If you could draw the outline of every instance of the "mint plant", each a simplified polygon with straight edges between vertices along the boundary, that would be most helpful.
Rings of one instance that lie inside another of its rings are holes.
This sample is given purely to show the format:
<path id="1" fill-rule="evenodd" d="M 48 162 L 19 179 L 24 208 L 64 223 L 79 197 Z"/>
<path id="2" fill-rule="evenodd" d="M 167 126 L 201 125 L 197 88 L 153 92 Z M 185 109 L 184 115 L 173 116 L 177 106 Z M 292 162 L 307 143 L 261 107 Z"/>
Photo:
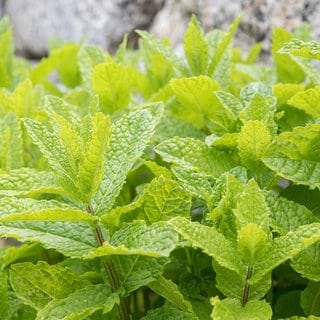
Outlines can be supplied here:
<path id="1" fill-rule="evenodd" d="M 0 235 L 5 244 L 0 250 L 0 320 L 159 319 L 228 320 L 239 319 L 320 319 L 319 285 L 320 197 L 320 130 L 319 117 L 320 77 L 313 61 L 320 59 L 320 44 L 312 39 L 304 25 L 293 34 L 277 27 L 272 33 L 272 52 L 274 66 L 265 65 L 258 61 L 261 44 L 256 44 L 246 56 L 231 43 L 240 20 L 236 19 L 227 32 L 216 30 L 205 33 L 196 17 L 192 17 L 184 36 L 184 57 L 178 56 L 166 40 L 157 39 L 145 31 L 137 31 L 140 37 L 139 50 L 129 50 L 126 37 L 113 56 L 94 46 L 85 44 L 53 43 L 49 56 L 35 65 L 15 56 L 10 23 L 6 17 L 0 21 L 0 115 Z"/>

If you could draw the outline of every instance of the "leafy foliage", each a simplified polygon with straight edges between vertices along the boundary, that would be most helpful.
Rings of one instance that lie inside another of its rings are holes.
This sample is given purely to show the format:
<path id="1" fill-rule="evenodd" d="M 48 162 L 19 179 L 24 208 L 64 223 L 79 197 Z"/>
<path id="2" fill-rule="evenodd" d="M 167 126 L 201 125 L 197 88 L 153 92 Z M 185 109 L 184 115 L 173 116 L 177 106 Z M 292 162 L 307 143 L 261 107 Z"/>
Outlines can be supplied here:
<path id="1" fill-rule="evenodd" d="M 292 34 L 280 28 L 273 30 L 272 43 L 273 67 L 257 63 L 261 44 L 255 45 L 245 58 L 231 43 L 241 18 L 236 19 L 227 32 L 216 30 L 206 33 L 197 18 L 193 15 L 184 36 L 184 58 L 177 55 L 166 40 L 160 40 L 140 30 L 140 47 L 136 52 L 126 48 L 126 37 L 113 57 L 94 45 L 67 43 L 52 49 L 49 56 L 34 66 L 15 57 L 10 24 L 6 17 L 0 23 L 0 235 L 5 245 L 0 250 L 0 320 L 68 320 L 190 319 L 194 320 L 273 319 L 319 319 L 320 167 L 320 75 L 311 60 L 320 58 L 320 44 L 302 32 Z M 54 83 L 49 75 L 55 71 L 59 78 Z"/>

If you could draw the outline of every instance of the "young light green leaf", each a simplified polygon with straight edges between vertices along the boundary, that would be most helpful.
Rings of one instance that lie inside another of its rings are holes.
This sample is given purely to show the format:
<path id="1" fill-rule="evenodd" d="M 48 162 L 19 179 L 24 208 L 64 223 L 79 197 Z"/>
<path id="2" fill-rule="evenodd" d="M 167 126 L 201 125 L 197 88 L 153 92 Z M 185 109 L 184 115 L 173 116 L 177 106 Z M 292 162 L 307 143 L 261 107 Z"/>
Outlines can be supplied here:
<path id="1" fill-rule="evenodd" d="M 298 92 L 288 100 L 288 104 L 296 108 L 305 112 L 309 115 L 316 119 L 320 117 L 320 105 L 319 101 L 320 97 L 320 89 L 319 85 L 314 87 L 307 90 Z"/>
<path id="2" fill-rule="evenodd" d="M 320 284 L 316 282 L 312 282 L 310 281 L 307 286 L 306 289 L 303 290 L 301 294 L 301 305 L 304 311 L 305 315 L 310 316 L 308 315 L 320 316 Z"/>
<path id="3" fill-rule="evenodd" d="M 291 259 L 291 265 L 293 269 L 304 277 L 310 280 L 315 281 L 320 281 L 320 258 L 319 254 L 320 244 L 319 242 L 312 245 L 301 252 Z"/>
<path id="4" fill-rule="evenodd" d="M 67 192 L 76 199 L 78 198 L 78 189 L 77 185 L 76 176 L 75 159 L 70 159 L 70 157 L 73 158 L 72 149 L 66 149 L 61 139 L 56 132 L 49 131 L 47 126 L 37 121 L 29 119 L 24 119 L 24 124 L 26 128 L 34 143 L 38 146 L 40 150 L 48 160 L 49 164 L 58 176 L 58 178 L 65 190 Z M 68 129 L 70 128 L 70 124 L 66 124 L 65 128 Z M 66 139 L 71 137 L 64 136 L 65 140 Z"/>
<path id="5" fill-rule="evenodd" d="M 234 213 L 237 219 L 238 228 L 240 229 L 252 223 L 258 225 L 264 232 L 269 233 L 269 216 L 268 207 L 265 201 L 264 194 L 259 188 L 255 180 L 251 179 L 248 184 L 244 186 L 242 193 L 239 195 L 236 208 L 234 209 Z"/>
<path id="6" fill-rule="evenodd" d="M 90 88 L 91 86 L 91 78 L 93 70 L 95 66 L 104 62 L 105 58 L 105 54 L 102 49 L 96 46 L 86 44 L 81 46 L 78 53 L 78 61 L 82 79 L 85 85 Z"/>
<path id="7" fill-rule="evenodd" d="M 148 287 L 153 291 L 159 295 L 163 297 L 168 301 L 183 311 L 193 313 L 192 305 L 191 305 L 189 301 L 186 300 L 180 291 L 178 286 L 172 281 L 162 276 L 158 279 L 148 284 Z"/>
<path id="8" fill-rule="evenodd" d="M 259 173 L 264 169 L 264 165 L 261 161 L 265 153 L 267 148 L 271 142 L 271 137 L 268 128 L 261 121 L 255 120 L 250 120 L 243 125 L 241 129 L 238 139 L 238 153 L 241 160 L 242 165 L 243 165 L 253 172 Z"/>
<path id="9" fill-rule="evenodd" d="M 208 75 L 211 76 L 216 70 L 218 66 L 221 62 L 228 48 L 240 22 L 242 17 L 240 15 L 239 17 L 235 19 L 233 23 L 231 25 L 228 32 L 224 35 L 222 40 L 219 44 L 215 51 L 211 61 L 208 68 Z"/>
<path id="10" fill-rule="evenodd" d="M 126 176 L 128 172 L 141 154 L 149 142 L 154 132 L 157 123 L 161 115 L 154 117 L 146 110 L 142 110 L 130 113 L 125 115 L 112 126 L 112 131 L 105 161 L 104 173 L 101 184 L 95 199 L 95 211 L 97 215 L 101 215 L 110 211 L 116 198 L 125 182 Z"/>
<path id="11" fill-rule="evenodd" d="M 53 193 L 60 194 L 63 192 L 62 188 L 58 185 L 56 180 L 52 172 L 40 171 L 30 168 L 23 168 L 19 169 L 11 170 L 9 174 L 0 174 L 0 195 L 5 196 L 23 196 L 34 197 L 44 193 Z"/>
<path id="12" fill-rule="evenodd" d="M 78 222 L 63 222 L 41 221 L 16 221 L 12 222 L 0 222 L 0 237 L 6 237 L 18 239 L 23 242 L 26 241 L 40 242 L 46 249 L 52 248 L 67 256 L 74 257 L 81 257 L 89 253 L 98 245 L 94 232 L 88 223 Z"/>
<path id="13" fill-rule="evenodd" d="M 218 232 L 214 227 L 210 227 L 199 224 L 200 223 L 191 222 L 183 218 L 178 217 L 169 221 L 169 223 L 173 228 L 177 232 L 186 240 L 189 241 L 190 245 L 195 248 L 199 248 L 205 253 L 212 257 L 222 266 L 234 271 L 239 274 L 243 274 L 244 270 L 244 266 L 240 259 L 235 247 L 233 243 L 225 238 L 222 233 Z"/>
<path id="14" fill-rule="evenodd" d="M 197 75 L 206 74 L 206 71 L 208 63 L 208 45 L 203 35 L 203 31 L 200 26 L 200 23 L 194 15 L 189 24 L 184 37 L 184 49 L 187 60 L 193 75 Z"/>
<path id="15" fill-rule="evenodd" d="M 283 197 L 277 197 L 270 193 L 265 194 L 265 199 L 267 204 L 269 208 L 270 218 L 270 224 L 273 230 L 274 231 L 281 235 L 285 235 L 287 232 L 295 230 L 302 225 L 314 223 L 316 219 L 312 212 L 305 207 L 305 206 L 293 201 L 291 201 Z"/>
<path id="16" fill-rule="evenodd" d="M 148 312 L 147 316 L 144 317 L 140 320 L 165 320 L 169 319 L 182 320 L 200 320 L 195 315 L 188 313 L 185 312 L 175 308 L 169 306 L 165 306 L 151 310 Z"/>
<path id="17" fill-rule="evenodd" d="M 304 72 L 301 68 L 292 57 L 291 55 L 278 53 L 279 51 L 285 43 L 291 40 L 294 36 L 287 31 L 281 28 L 274 28 L 272 36 L 272 49 L 271 49 L 277 72 L 279 82 L 286 83 L 300 83 L 304 80 L 305 76 Z"/>
<path id="18" fill-rule="evenodd" d="M 144 195 L 144 200 L 143 209 L 150 224 L 162 220 L 166 220 L 177 215 L 189 217 L 191 208 L 191 196 L 182 189 L 176 181 L 160 176 L 159 178 L 155 178 L 150 184 L 147 188 Z"/>
<path id="19" fill-rule="evenodd" d="M 75 273 L 59 265 L 50 265 L 40 260 L 36 265 L 29 262 L 15 264 L 10 267 L 10 283 L 16 294 L 24 303 L 29 305 L 38 310 L 43 309 L 52 299 L 62 299 L 77 290 L 86 286 L 90 283 L 85 280 L 81 280 Z"/>
<path id="20" fill-rule="evenodd" d="M 287 42 L 280 48 L 278 52 L 284 54 L 291 54 L 302 57 L 307 58 L 320 60 L 320 43 L 316 41 L 310 41 L 306 42 L 302 40 L 298 39 L 291 39 L 291 40 Z"/>
<path id="21" fill-rule="evenodd" d="M 266 232 L 260 228 L 260 226 L 254 223 L 249 223 L 243 227 L 239 232 L 238 237 L 238 251 L 242 260 L 247 264 L 252 267 L 253 267 L 256 261 L 260 261 L 264 258 L 266 254 L 266 250 L 268 246 L 268 236 Z"/>
<path id="22" fill-rule="evenodd" d="M 13 39 L 12 30 L 9 21 L 8 17 L 3 17 L 0 22 L 0 80 L 0 87 L 5 87 L 10 88 L 12 84 L 13 78 L 13 62 L 14 54 Z"/>
<path id="23" fill-rule="evenodd" d="M 218 177 L 223 173 L 231 169 L 235 163 L 230 155 L 222 151 L 218 151 L 209 147 L 202 141 L 190 138 L 184 138 L 176 137 L 162 142 L 155 147 L 155 151 L 166 161 L 175 164 L 200 172 L 212 177 Z"/>
<path id="24" fill-rule="evenodd" d="M 183 76 L 188 76 L 190 73 L 184 61 L 175 54 L 171 47 L 167 45 L 162 41 L 158 39 L 157 39 L 149 33 L 145 31 L 140 30 L 136 30 L 137 34 L 142 38 L 156 51 L 160 53 L 172 63 L 173 67 L 177 69 Z"/>
<path id="25" fill-rule="evenodd" d="M 79 179 L 79 188 L 87 201 L 86 203 L 90 203 L 92 198 L 96 193 L 100 185 L 102 179 L 104 167 L 104 163 L 107 147 L 109 143 L 109 139 L 111 128 L 109 118 L 100 112 L 94 115 L 91 120 L 92 124 L 92 131 L 91 136 L 85 144 L 81 161 L 78 165 Z"/>
<path id="26" fill-rule="evenodd" d="M 229 298 L 221 300 L 217 297 L 215 297 L 210 300 L 214 307 L 211 316 L 212 320 L 262 320 L 270 320 L 272 316 L 272 310 L 269 304 L 265 301 L 250 301 L 243 307 L 240 301 L 236 299 Z"/>
<path id="27" fill-rule="evenodd" d="M 35 102 L 33 89 L 32 84 L 32 82 L 28 79 L 22 82 L 17 86 L 12 94 L 12 100 L 11 109 L 15 112 L 17 116 L 22 117 L 27 117 L 34 113 L 34 104 Z"/>
<path id="28" fill-rule="evenodd" d="M 13 169 L 17 169 L 23 167 L 23 156 L 22 158 L 23 150 L 23 146 L 21 125 L 18 118 L 15 113 L 10 113 L 1 119 L 0 124 L 0 138 L 1 136 L 0 145 L 0 168 L 8 172 Z"/>
<path id="29" fill-rule="evenodd" d="M 99 284 L 97 285 L 89 285 L 81 289 L 75 291 L 65 298 L 51 301 L 44 309 L 40 310 L 37 314 L 36 320 L 71 320 L 75 319 L 79 320 L 86 319 L 96 311 L 101 310 L 105 313 L 109 312 L 119 300 L 118 293 L 111 293 L 110 288 L 103 284 Z"/>
<path id="30" fill-rule="evenodd" d="M 131 79 L 127 76 L 129 75 L 127 71 L 125 66 L 113 62 L 109 62 L 96 65 L 93 70 L 92 77 L 92 83 L 94 92 L 99 95 L 99 100 L 101 109 L 106 112 L 109 113 L 125 108 L 129 103 L 131 88 Z"/>

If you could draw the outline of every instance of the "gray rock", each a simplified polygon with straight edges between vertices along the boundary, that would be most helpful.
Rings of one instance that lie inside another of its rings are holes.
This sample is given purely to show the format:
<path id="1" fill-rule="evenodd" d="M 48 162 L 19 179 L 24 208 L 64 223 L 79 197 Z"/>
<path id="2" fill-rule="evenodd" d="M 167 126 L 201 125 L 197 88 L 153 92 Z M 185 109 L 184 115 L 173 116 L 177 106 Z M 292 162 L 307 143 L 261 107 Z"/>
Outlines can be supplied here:
<path id="1" fill-rule="evenodd" d="M 108 50 L 113 51 L 117 45 L 121 42 L 122 38 L 125 33 L 131 33 L 136 28 L 148 27 L 157 11 L 162 7 L 163 0 L 135 0 L 131 1 L 125 0 L 104 1 L 98 0 L 49 0 L 45 1 L 41 0 L 7 0 L 5 6 L 5 10 L 9 16 L 14 28 L 15 41 L 17 51 L 25 55 L 36 57 L 44 56 L 48 49 L 48 39 L 53 38 L 61 38 L 67 41 L 78 42 L 84 38 L 86 42 L 99 45 Z"/>
<path id="2" fill-rule="evenodd" d="M 241 13 L 243 13 L 243 18 L 239 26 L 235 39 L 235 44 L 246 50 L 253 44 L 262 40 L 265 51 L 270 49 L 271 28 L 278 26 L 283 27 L 291 32 L 303 22 L 309 22 L 314 38 L 320 40 L 320 1 L 316 0 L 240 0 L 236 1 L 230 0 L 166 0 L 165 5 L 155 18 L 150 30 L 158 37 L 168 37 L 174 46 L 179 46 L 182 41 L 184 31 L 190 18 L 192 12 L 196 14 L 203 25 L 205 30 L 210 30 L 214 28 L 219 28 L 226 31 L 234 19 Z"/>

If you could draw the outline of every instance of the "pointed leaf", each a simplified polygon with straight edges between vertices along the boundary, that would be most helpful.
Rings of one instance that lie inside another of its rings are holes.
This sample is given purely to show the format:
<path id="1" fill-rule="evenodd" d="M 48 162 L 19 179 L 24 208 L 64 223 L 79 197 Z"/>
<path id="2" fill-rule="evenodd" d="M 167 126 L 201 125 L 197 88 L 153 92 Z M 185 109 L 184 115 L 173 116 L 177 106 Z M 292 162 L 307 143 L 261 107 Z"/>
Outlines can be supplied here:
<path id="1" fill-rule="evenodd" d="M 284 44 L 278 52 L 284 54 L 292 54 L 298 56 L 307 58 L 320 60 L 320 43 L 316 41 L 312 41 L 306 42 L 302 40 L 298 39 L 291 39 L 291 40 L 285 43 Z"/>
<path id="2" fill-rule="evenodd" d="M 148 110 L 141 110 L 139 111 L 130 113 L 125 115 L 112 126 L 112 131 L 105 161 L 104 175 L 97 195 L 95 199 L 96 206 L 95 211 L 98 216 L 109 211 L 112 207 L 116 198 L 125 182 L 126 176 L 128 172 L 141 154 L 149 142 L 153 134 L 159 118 L 153 118 Z"/>
<path id="3" fill-rule="evenodd" d="M 203 35 L 203 31 L 201 30 L 200 23 L 194 15 L 189 24 L 184 37 L 184 49 L 187 60 L 193 75 L 198 75 L 205 74 L 207 69 L 208 61 L 208 45 Z"/>
<path id="4" fill-rule="evenodd" d="M 224 319 L 233 320 L 270 320 L 272 316 L 272 310 L 269 304 L 265 301 L 250 301 L 243 307 L 238 299 L 228 299 L 220 300 L 216 297 L 211 299 L 211 303 L 215 306 L 210 317 L 215 320 L 226 320 Z"/>
<path id="5" fill-rule="evenodd" d="M 195 170 L 207 174 L 208 176 L 217 177 L 232 168 L 234 165 L 233 159 L 226 153 L 221 151 L 217 151 L 213 148 L 210 148 L 202 141 L 190 138 L 184 138 L 176 137 L 165 141 L 156 146 L 155 150 L 165 161 Z"/>
<path id="6" fill-rule="evenodd" d="M 60 194 L 63 192 L 61 188 L 57 183 L 55 178 L 52 172 L 40 171 L 30 168 L 23 168 L 19 169 L 11 170 L 9 174 L 0 174 L 0 195 L 5 196 L 24 196 L 33 197 L 45 193 L 55 193 Z"/>
<path id="7" fill-rule="evenodd" d="M 98 310 L 102 310 L 106 313 L 110 311 L 116 303 L 118 303 L 119 298 L 117 293 L 111 293 L 109 288 L 105 285 L 100 284 L 96 285 L 90 285 L 82 289 L 75 291 L 65 298 L 64 299 L 54 300 L 48 304 L 45 308 L 39 311 L 35 320 L 73 320 L 75 319 L 80 320 L 85 319 Z"/>
<path id="8" fill-rule="evenodd" d="M 185 240 L 189 241 L 190 245 L 195 248 L 199 248 L 205 253 L 212 257 L 221 265 L 242 275 L 244 271 L 244 266 L 240 260 L 239 256 L 233 243 L 228 240 L 219 232 L 213 227 L 210 227 L 199 224 L 200 223 L 191 222 L 183 218 L 177 217 L 168 222 Z"/>
<path id="9" fill-rule="evenodd" d="M 42 309 L 44 307 L 53 299 L 63 299 L 76 290 L 80 289 L 89 284 L 88 281 L 82 280 L 73 272 L 59 265 L 50 265 L 44 262 L 40 261 L 35 265 L 29 262 L 15 264 L 10 267 L 10 282 L 17 296 L 27 304 L 38 310 Z"/>
<path id="10" fill-rule="evenodd" d="M 186 300 L 180 291 L 178 286 L 173 282 L 172 281 L 161 276 L 158 280 L 150 283 L 148 285 L 149 288 L 156 293 L 161 296 L 184 312 L 188 312 L 193 313 L 192 305 L 191 305 L 189 301 Z"/>
<path id="11" fill-rule="evenodd" d="M 97 246 L 97 241 L 93 231 L 89 224 L 85 223 L 40 221 L 16 221 L 14 222 L 0 222 L 0 237 L 8 237 L 17 239 L 23 242 L 28 241 L 39 242 L 47 249 L 51 248 L 56 250 L 67 256 L 76 257 L 81 257 L 87 254 Z"/>

